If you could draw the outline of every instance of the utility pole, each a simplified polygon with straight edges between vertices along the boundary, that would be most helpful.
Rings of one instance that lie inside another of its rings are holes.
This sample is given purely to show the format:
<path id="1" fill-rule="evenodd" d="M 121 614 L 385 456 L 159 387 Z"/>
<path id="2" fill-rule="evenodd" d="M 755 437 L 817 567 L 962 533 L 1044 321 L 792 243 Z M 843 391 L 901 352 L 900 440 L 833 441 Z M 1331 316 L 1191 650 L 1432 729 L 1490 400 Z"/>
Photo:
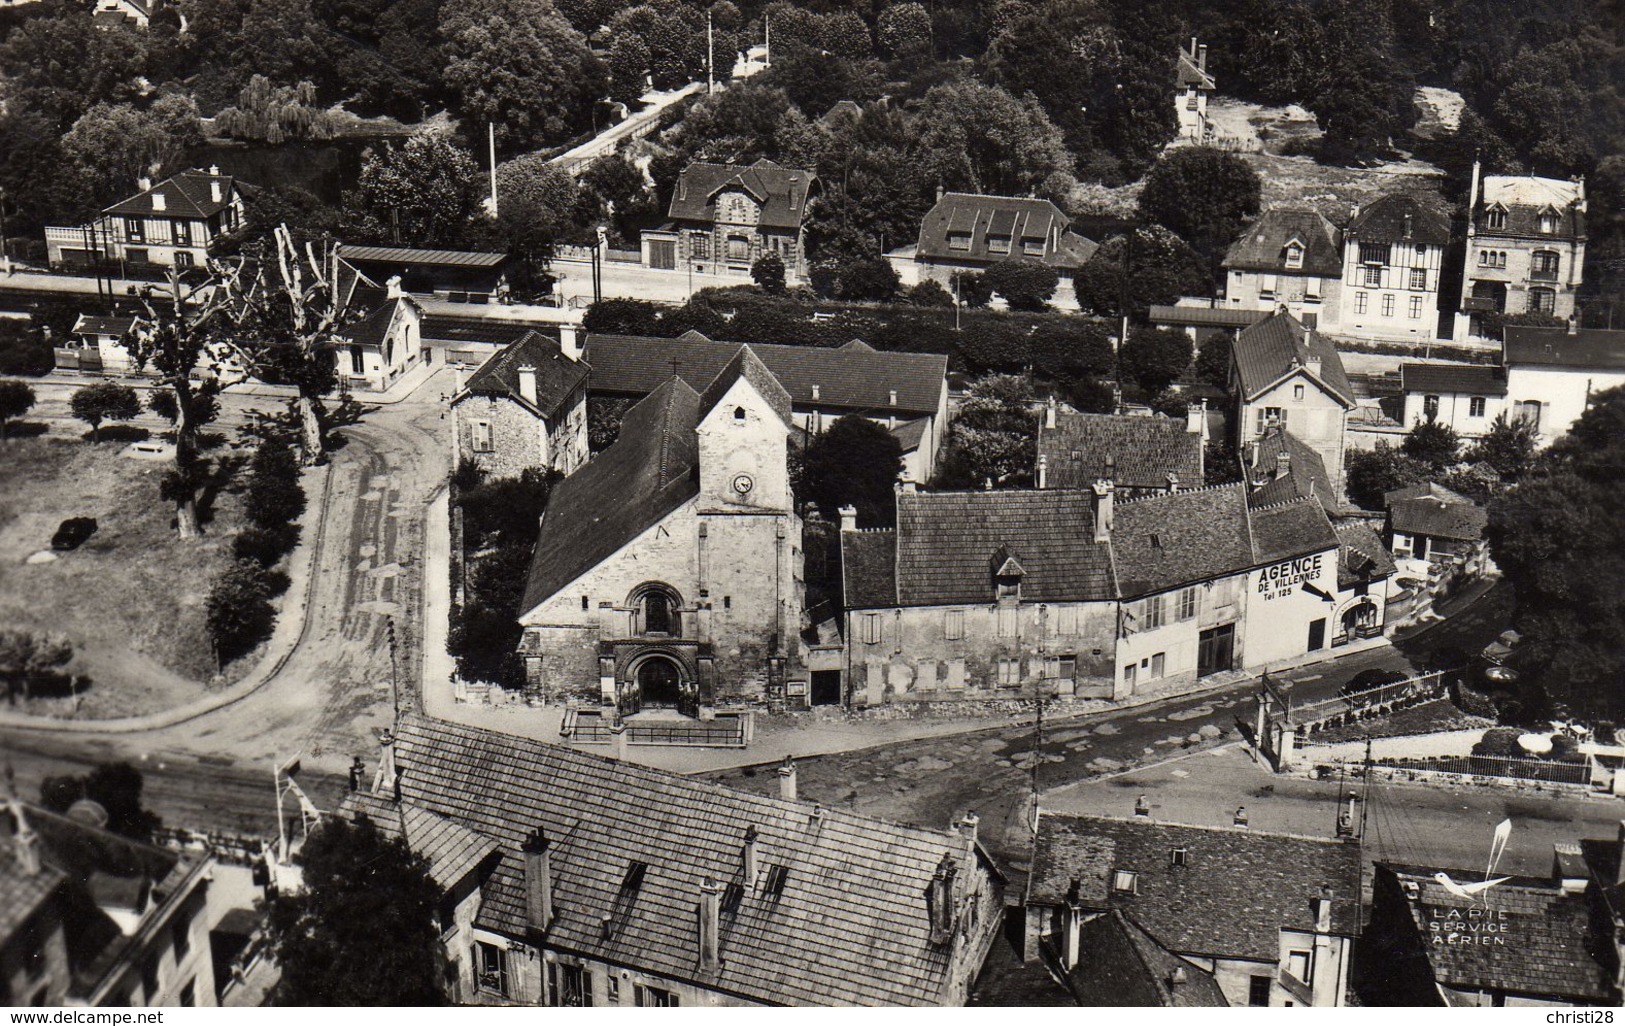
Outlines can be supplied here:
<path id="1" fill-rule="evenodd" d="M 386 636 L 390 659 L 392 704 L 393 704 L 393 719 L 392 726 L 398 726 L 401 712 L 400 692 L 398 683 L 397 660 L 397 643 L 394 618 L 386 618 Z"/>
<path id="2" fill-rule="evenodd" d="M 707 15 L 707 52 L 706 63 L 707 85 L 707 94 L 711 95 L 714 91 L 714 35 L 712 15 L 708 10 Z"/>
<path id="3" fill-rule="evenodd" d="M 770 16 L 764 16 L 764 66 L 771 67 L 771 31 Z"/>
<path id="4" fill-rule="evenodd" d="M 490 188 L 490 209 L 492 218 L 495 219 L 499 214 L 498 201 L 496 159 L 496 149 L 494 131 L 494 122 L 489 122 L 488 128 L 489 166 Z"/>

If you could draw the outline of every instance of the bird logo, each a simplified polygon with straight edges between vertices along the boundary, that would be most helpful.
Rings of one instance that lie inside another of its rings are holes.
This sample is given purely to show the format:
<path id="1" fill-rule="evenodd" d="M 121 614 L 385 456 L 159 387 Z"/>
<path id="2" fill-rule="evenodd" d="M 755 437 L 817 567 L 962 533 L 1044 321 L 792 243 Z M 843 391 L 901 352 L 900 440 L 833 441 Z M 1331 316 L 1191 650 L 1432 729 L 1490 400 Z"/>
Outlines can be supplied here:
<path id="1" fill-rule="evenodd" d="M 1490 856 L 1482 882 L 1459 883 L 1442 871 L 1435 873 L 1433 879 L 1451 894 L 1475 903 L 1480 903 L 1479 896 L 1510 879 L 1510 875 L 1491 879 L 1491 875 L 1504 854 L 1512 828 L 1511 819 L 1505 819 L 1497 826 L 1493 835 Z"/>

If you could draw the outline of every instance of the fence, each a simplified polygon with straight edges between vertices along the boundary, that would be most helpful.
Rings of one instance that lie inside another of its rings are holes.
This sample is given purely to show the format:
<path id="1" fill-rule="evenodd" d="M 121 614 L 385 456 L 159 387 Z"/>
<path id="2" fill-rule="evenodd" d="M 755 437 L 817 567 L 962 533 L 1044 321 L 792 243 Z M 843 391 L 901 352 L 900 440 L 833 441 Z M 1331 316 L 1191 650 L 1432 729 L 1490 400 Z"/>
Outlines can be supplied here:
<path id="1" fill-rule="evenodd" d="M 612 744 L 621 733 L 626 744 L 639 745 L 726 747 L 747 747 L 753 733 L 750 713 L 718 713 L 713 720 L 685 720 L 622 722 L 618 727 L 610 718 L 595 710 L 571 710 L 566 714 L 560 733 L 568 740 L 584 744 Z"/>
<path id="2" fill-rule="evenodd" d="M 1447 690 L 1444 672 L 1436 672 L 1381 685 L 1290 709 L 1288 716 L 1301 733 L 1317 729 L 1330 720 L 1355 714 L 1383 714 L 1443 696 Z"/>
<path id="3" fill-rule="evenodd" d="M 1382 760 L 1377 764 L 1384 767 L 1477 777 L 1493 777 L 1570 784 L 1588 784 L 1591 780 L 1589 770 L 1583 762 L 1564 762 L 1512 757 L 1467 755 L 1469 756 L 1437 756 Z"/>

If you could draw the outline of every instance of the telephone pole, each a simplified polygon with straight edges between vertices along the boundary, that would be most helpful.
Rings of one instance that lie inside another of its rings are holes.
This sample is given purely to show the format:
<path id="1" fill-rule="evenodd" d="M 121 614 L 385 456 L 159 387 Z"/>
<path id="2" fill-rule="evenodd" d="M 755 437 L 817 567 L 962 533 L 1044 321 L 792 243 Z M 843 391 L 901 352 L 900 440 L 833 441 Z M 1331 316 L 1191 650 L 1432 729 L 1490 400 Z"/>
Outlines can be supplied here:
<path id="1" fill-rule="evenodd" d="M 711 95 L 714 91 L 714 34 L 712 14 L 708 10 L 707 15 L 707 54 L 706 63 L 707 85 L 707 94 Z"/>

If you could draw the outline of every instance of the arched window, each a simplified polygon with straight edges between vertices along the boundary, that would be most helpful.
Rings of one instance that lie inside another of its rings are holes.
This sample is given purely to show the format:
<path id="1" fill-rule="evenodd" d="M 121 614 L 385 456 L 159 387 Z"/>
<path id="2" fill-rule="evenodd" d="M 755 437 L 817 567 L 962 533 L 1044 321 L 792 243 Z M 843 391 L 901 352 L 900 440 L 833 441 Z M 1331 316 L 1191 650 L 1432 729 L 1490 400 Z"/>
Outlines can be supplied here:
<path id="1" fill-rule="evenodd" d="M 680 610 L 682 603 L 676 592 L 667 585 L 655 581 L 641 585 L 632 591 L 625 606 L 632 612 L 632 634 L 671 637 L 681 636 Z"/>
<path id="2" fill-rule="evenodd" d="M 674 616 L 669 596 L 661 592 L 651 591 L 643 597 L 643 633 L 671 635 Z"/>

